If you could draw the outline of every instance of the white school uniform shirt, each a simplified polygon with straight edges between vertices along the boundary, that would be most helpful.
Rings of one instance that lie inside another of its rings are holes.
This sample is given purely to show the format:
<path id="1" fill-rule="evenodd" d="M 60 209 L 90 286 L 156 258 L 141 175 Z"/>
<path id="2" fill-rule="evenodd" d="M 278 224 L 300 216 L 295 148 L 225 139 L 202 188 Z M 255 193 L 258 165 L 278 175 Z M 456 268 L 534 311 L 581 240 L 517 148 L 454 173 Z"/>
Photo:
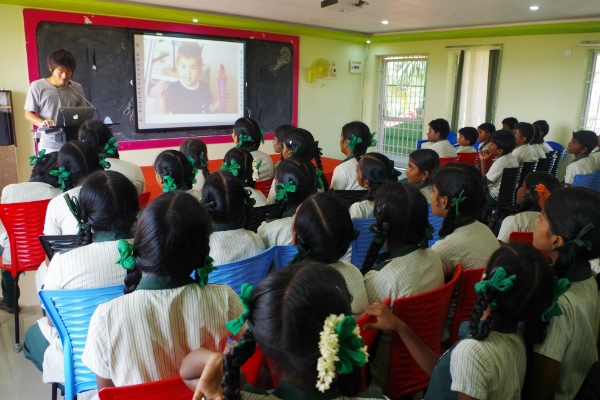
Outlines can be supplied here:
<path id="1" fill-rule="evenodd" d="M 268 155 L 258 150 L 249 152 L 252 154 L 254 160 L 261 160 L 262 162 L 259 169 L 259 176 L 258 181 L 263 181 L 268 179 L 272 179 L 274 176 L 274 167 L 272 158 Z"/>
<path id="2" fill-rule="evenodd" d="M 459 146 L 456 150 L 457 153 L 474 153 L 478 152 L 474 147 L 473 145 L 468 145 L 464 146 Z"/>
<path id="3" fill-rule="evenodd" d="M 437 152 L 440 158 L 448 158 L 457 157 L 457 149 L 447 140 L 443 139 L 433 143 L 426 148 L 433 150 Z"/>
<path id="4" fill-rule="evenodd" d="M 132 182 L 136 189 L 139 195 L 140 194 L 145 192 L 145 179 L 142 171 L 140 167 L 136 164 L 116 158 L 108 158 L 107 156 L 106 161 L 111 165 L 107 170 L 118 172 L 122 174 L 126 177 Z"/>
<path id="5" fill-rule="evenodd" d="M 465 339 L 460 341 L 452 351 L 450 362 L 450 372 L 452 380 L 451 391 L 463 393 L 476 399 L 497 400 L 520 400 L 526 372 L 526 349 L 524 340 L 520 333 L 503 333 L 492 331 L 485 340 Z"/>
<path id="6" fill-rule="evenodd" d="M 246 259 L 262 252 L 265 248 L 262 238 L 255 233 L 247 230 L 236 224 L 217 224 L 213 226 L 213 232 L 210 236 L 210 255 L 214 261 L 214 265 L 221 265 Z"/>
<path id="7" fill-rule="evenodd" d="M 582 155 L 577 157 L 567 166 L 565 174 L 565 179 L 564 183 L 568 185 L 572 185 L 575 175 L 590 174 L 594 173 L 595 169 L 595 159 L 587 155 Z"/>
<path id="8" fill-rule="evenodd" d="M 370 200 L 364 200 L 359 202 L 353 203 L 350 207 L 349 211 L 350 213 L 351 219 L 359 219 L 374 218 L 373 213 L 374 215 L 374 201 Z"/>
<path id="9" fill-rule="evenodd" d="M 114 232 L 101 232 L 94 237 L 94 242 L 85 246 L 76 248 L 63 253 L 58 253 L 53 257 L 49 267 L 45 282 L 44 290 L 68 290 L 96 288 L 123 284 L 127 271 L 114 262 L 120 258 L 118 247 L 118 239 L 130 237 L 130 235 Z M 49 345 L 44 354 L 43 367 L 43 383 L 64 382 L 64 363 L 62 343 L 55 328 L 49 326 L 47 318 L 43 317 L 37 322 L 41 332 L 48 341 Z M 129 239 L 129 243 L 133 243 L 133 239 Z"/>
<path id="10" fill-rule="evenodd" d="M 338 261 L 329 265 L 341 273 L 345 280 L 349 292 L 353 297 L 351 306 L 353 315 L 357 318 L 361 316 L 366 308 L 369 304 L 365 287 L 363 275 L 357 267 L 346 261 Z"/>
<path id="11" fill-rule="evenodd" d="M 540 215 L 540 211 L 526 211 L 506 217 L 503 221 L 498 235 L 497 239 L 505 243 L 509 243 L 509 237 L 512 232 L 533 232 L 536 226 L 535 221 Z"/>
<path id="12" fill-rule="evenodd" d="M 555 150 L 548 144 L 549 143 L 543 142 L 540 144 L 539 145 L 546 154 L 551 152 Z"/>
<path id="13" fill-rule="evenodd" d="M 597 151 L 590 154 L 590 157 L 594 159 L 594 169 L 596 170 L 600 170 L 600 151 Z"/>
<path id="14" fill-rule="evenodd" d="M 536 157 L 537 155 L 538 159 L 544 159 L 546 158 L 546 154 L 544 150 L 539 144 L 532 144 L 534 145 L 530 145 L 535 152 L 536 152 Z"/>
<path id="15" fill-rule="evenodd" d="M 267 205 L 267 199 L 261 191 L 249 187 L 245 187 L 245 190 L 249 191 L 250 195 L 250 198 L 254 199 L 256 202 L 253 207 L 259 207 Z"/>
<path id="16" fill-rule="evenodd" d="M 99 305 L 91 319 L 85 349 L 82 356 L 83 363 L 98 376 L 112 380 L 117 387 L 139 384 L 177 377 L 183 358 L 193 350 L 202 347 L 217 352 L 223 352 L 229 333 L 224 323 L 239 317 L 244 310 L 237 295 L 229 286 L 210 284 L 203 286 L 189 280 L 178 281 L 167 277 L 150 276 L 142 278 L 135 291 Z"/>
<path id="17" fill-rule="evenodd" d="M 195 198 L 200 202 L 202 200 L 202 196 L 199 191 L 192 189 L 190 189 L 186 191 L 186 192 L 191 195 Z"/>
<path id="18" fill-rule="evenodd" d="M 262 238 L 266 249 L 276 245 L 290 245 L 292 238 L 291 223 L 293 215 L 294 215 L 296 211 L 295 209 L 284 212 L 282 218 L 269 221 L 264 221 L 257 230 L 257 234 Z"/>
<path id="19" fill-rule="evenodd" d="M 596 258 L 598 259 L 590 260 L 590 265 L 592 270 L 597 276 L 600 272 L 600 258 Z"/>
<path id="20" fill-rule="evenodd" d="M 364 190 L 357 182 L 357 169 L 358 163 L 355 157 L 351 155 L 344 160 L 334 169 L 330 186 L 331 189 L 336 190 Z"/>
<path id="21" fill-rule="evenodd" d="M 82 186 L 78 186 L 69 190 L 63 194 L 52 199 L 48 206 L 45 220 L 44 231 L 43 230 L 44 235 L 76 235 L 79 230 L 77 221 L 71 212 L 66 201 L 66 195 L 68 195 L 72 198 L 74 197 L 78 198 Z"/>
<path id="22" fill-rule="evenodd" d="M 431 202 L 431 198 L 433 193 L 433 186 L 432 184 L 428 185 L 427 184 L 423 185 L 420 185 L 419 188 L 420 192 L 423 194 L 426 199 L 428 204 L 432 203 Z"/>
<path id="23" fill-rule="evenodd" d="M 580 388 L 593 363 L 598 361 L 598 353 L 596 345 L 600 320 L 600 308 L 598 304 L 598 288 L 595 276 L 591 273 L 591 269 L 587 267 L 568 271 L 567 277 L 571 283 L 570 289 L 558 299 L 558 303 L 564 315 L 552 318 L 546 331 L 546 337 L 540 345 L 534 345 L 534 351 L 537 353 L 561 363 L 560 371 L 557 382 L 554 399 L 559 400 L 572 400 Z"/>
<path id="24" fill-rule="evenodd" d="M 515 157 L 519 166 L 522 166 L 526 162 L 532 162 L 537 161 L 539 157 L 536 152 L 531 146 L 530 144 L 526 143 L 518 146 L 513 150 L 511 154 Z"/>
<path id="25" fill-rule="evenodd" d="M 495 158 L 493 163 L 488 171 L 486 175 L 486 180 L 490 185 L 488 186 L 488 190 L 491 195 L 496 200 L 498 197 L 503 172 L 505 168 L 511 168 L 520 167 L 516 159 L 513 154 L 506 154 Z"/>
<path id="26" fill-rule="evenodd" d="M 15 184 L 9 184 L 2 189 L 1 204 L 8 204 L 46 200 L 54 198 L 62 193 L 61 189 L 35 179 L 29 180 L 31 181 Z M 0 244 L 4 249 L 2 257 L 2 261 L 5 266 L 11 264 L 10 243 L 6 231 L 0 235 Z"/>

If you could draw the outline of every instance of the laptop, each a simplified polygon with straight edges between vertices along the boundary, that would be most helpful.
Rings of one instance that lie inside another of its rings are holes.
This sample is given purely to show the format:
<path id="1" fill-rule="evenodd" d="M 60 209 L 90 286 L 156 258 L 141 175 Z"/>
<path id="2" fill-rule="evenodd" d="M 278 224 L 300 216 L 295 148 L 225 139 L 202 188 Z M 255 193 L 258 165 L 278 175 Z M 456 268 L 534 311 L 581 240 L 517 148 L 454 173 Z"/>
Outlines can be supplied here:
<path id="1" fill-rule="evenodd" d="M 56 126 L 63 127 L 78 127 L 84 122 L 88 120 L 93 119 L 94 114 L 96 110 L 94 107 L 64 107 L 59 109 L 57 117 Z"/>

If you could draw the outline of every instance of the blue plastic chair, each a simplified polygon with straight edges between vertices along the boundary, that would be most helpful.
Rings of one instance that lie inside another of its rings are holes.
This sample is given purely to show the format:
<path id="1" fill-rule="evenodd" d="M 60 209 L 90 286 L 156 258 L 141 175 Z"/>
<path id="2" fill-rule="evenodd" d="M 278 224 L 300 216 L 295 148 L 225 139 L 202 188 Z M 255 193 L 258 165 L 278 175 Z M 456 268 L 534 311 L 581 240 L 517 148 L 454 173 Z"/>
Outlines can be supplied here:
<path id="1" fill-rule="evenodd" d="M 550 141 L 544 141 L 555 151 L 563 151 L 566 149 L 560 144 L 556 142 Z M 564 152 L 562 158 L 565 158 L 567 153 L 565 152 Z"/>
<path id="2" fill-rule="evenodd" d="M 369 224 L 375 222 L 375 218 L 369 218 L 367 219 L 356 219 L 352 220 L 354 229 L 360 231 L 360 235 L 352 243 L 351 263 L 360 269 L 361 269 L 368 250 L 372 242 L 374 234 L 369 231 Z M 385 252 L 385 247 L 382 246 L 380 253 Z"/>
<path id="3" fill-rule="evenodd" d="M 583 174 L 579 175 L 575 175 L 574 177 L 572 186 L 575 186 L 588 188 L 592 189 L 594 179 L 596 176 L 596 174 Z"/>
<path id="4" fill-rule="evenodd" d="M 420 150 L 423 143 L 425 143 L 429 141 L 426 139 L 424 140 L 419 140 L 417 143 L 417 150 Z"/>
<path id="5" fill-rule="evenodd" d="M 451 131 L 450 131 L 446 139 L 447 140 L 451 143 L 449 144 L 457 144 L 457 137 L 455 133 Z"/>
<path id="6" fill-rule="evenodd" d="M 591 188 L 597 191 L 600 191 L 600 175 L 596 173 L 593 173 L 594 177 L 592 183 Z"/>
<path id="7" fill-rule="evenodd" d="M 102 288 L 75 290 L 42 290 L 38 292 L 40 299 L 59 334 L 62 344 L 64 357 L 65 393 L 65 399 L 73 399 L 78 393 L 97 389 L 96 375 L 84 365 L 81 359 L 85 346 L 91 317 L 99 305 L 123 295 L 124 285 L 116 285 Z"/>
<path id="8" fill-rule="evenodd" d="M 441 217 L 435 216 L 432 212 L 431 206 L 429 203 L 428 207 L 429 211 L 429 222 L 434 228 L 433 239 L 428 242 L 429 244 L 430 249 L 436 241 L 437 242 L 440 238 L 438 233 L 443 223 L 443 218 Z"/>
<path id="9" fill-rule="evenodd" d="M 294 257 L 298 252 L 297 248 L 293 246 L 289 245 L 282 246 L 277 246 L 275 251 L 273 260 L 276 271 L 283 267 L 288 266 Z"/>
<path id="10" fill-rule="evenodd" d="M 266 276 L 277 247 L 272 245 L 272 247 L 256 255 L 246 259 L 230 263 L 217 266 L 219 270 L 214 270 L 209 276 L 209 283 L 218 284 L 223 284 L 228 285 L 239 295 L 242 282 L 250 285 L 255 286 Z"/>
<path id="11" fill-rule="evenodd" d="M 483 143 L 481 142 L 475 142 L 474 146 L 475 150 L 477 150 L 478 152 L 479 146 Z"/>

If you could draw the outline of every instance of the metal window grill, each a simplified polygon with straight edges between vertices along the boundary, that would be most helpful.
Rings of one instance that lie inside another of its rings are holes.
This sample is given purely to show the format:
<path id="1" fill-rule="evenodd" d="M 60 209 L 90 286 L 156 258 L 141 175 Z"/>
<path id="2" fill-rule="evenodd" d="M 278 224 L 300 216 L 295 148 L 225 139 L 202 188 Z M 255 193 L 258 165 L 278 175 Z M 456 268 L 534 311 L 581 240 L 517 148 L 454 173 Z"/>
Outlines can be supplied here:
<path id="1" fill-rule="evenodd" d="M 397 165 L 404 168 L 408 166 L 408 155 L 416 149 L 418 140 L 422 139 L 426 74 L 428 57 L 424 55 L 409 55 L 405 56 L 383 57 L 381 65 L 381 83 L 379 107 L 379 132 L 384 134 L 378 144 L 378 150 L 395 161 Z"/>
<path id="2" fill-rule="evenodd" d="M 592 55 L 586 81 L 587 86 L 586 97 L 584 105 L 583 114 L 580 125 L 580 129 L 598 132 L 596 129 L 600 128 L 600 57 L 600 51 L 594 51 Z"/>

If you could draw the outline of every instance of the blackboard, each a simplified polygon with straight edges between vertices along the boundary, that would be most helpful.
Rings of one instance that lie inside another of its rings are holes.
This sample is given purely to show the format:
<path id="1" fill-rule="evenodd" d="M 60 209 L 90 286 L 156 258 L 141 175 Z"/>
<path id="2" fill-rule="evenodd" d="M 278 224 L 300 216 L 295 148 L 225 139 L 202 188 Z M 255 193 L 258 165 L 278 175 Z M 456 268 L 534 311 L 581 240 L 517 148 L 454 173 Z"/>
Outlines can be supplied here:
<path id="1" fill-rule="evenodd" d="M 208 128 L 192 130 L 171 130 L 163 132 L 137 133 L 134 120 L 130 120 L 128 110 L 135 105 L 133 78 L 133 58 L 131 32 L 128 28 L 43 21 L 38 24 L 36 33 L 38 50 L 38 61 L 40 77 L 48 77 L 50 73 L 47 68 L 46 57 L 48 53 L 57 48 L 64 48 L 74 54 L 77 64 L 72 80 L 81 84 L 88 100 L 99 110 L 102 120 L 108 115 L 113 122 L 121 125 L 113 127 L 113 132 L 119 141 L 131 141 L 188 137 L 227 135 L 231 135 L 231 128 Z M 245 101 L 246 115 L 256 120 L 264 131 L 271 132 L 281 124 L 291 124 L 293 116 L 293 80 L 294 50 L 290 43 L 239 38 L 246 43 L 246 82 Z"/>

